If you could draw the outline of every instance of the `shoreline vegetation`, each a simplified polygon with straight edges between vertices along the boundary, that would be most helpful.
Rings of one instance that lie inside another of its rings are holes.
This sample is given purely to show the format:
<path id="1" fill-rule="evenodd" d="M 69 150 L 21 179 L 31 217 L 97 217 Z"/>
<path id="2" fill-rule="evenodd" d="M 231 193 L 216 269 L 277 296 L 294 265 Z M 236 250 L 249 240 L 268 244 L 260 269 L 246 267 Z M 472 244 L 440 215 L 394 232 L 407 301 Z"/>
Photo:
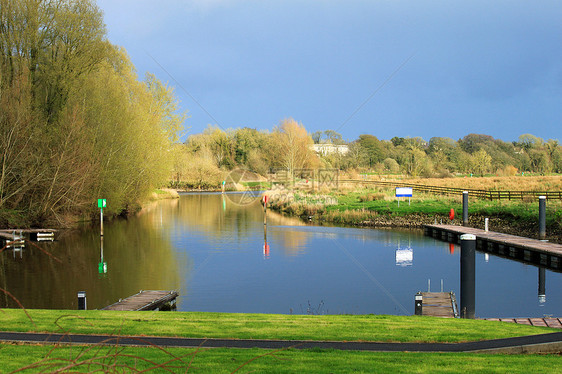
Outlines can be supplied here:
<path id="1" fill-rule="evenodd" d="M 281 188 L 265 191 L 263 195 L 268 195 L 268 204 L 270 208 L 284 214 L 298 216 L 311 222 L 337 224 L 363 227 L 398 228 L 420 229 L 426 224 L 441 223 L 462 224 L 462 197 L 431 194 L 427 193 L 415 193 L 409 203 L 407 198 L 402 198 L 399 205 L 394 189 L 386 187 L 375 187 L 366 183 L 351 184 L 343 182 L 335 190 L 322 189 L 314 191 L 302 184 L 290 189 Z M 469 193 L 469 226 L 484 229 L 485 218 L 489 218 L 489 230 L 533 238 L 538 238 L 538 199 L 488 201 L 483 199 L 471 198 Z M 516 187 L 518 191 L 561 190 L 562 177 L 520 177 L 494 178 L 472 178 L 422 179 L 406 180 L 410 183 L 466 188 L 466 189 L 507 190 Z M 547 239 L 554 242 L 562 243 L 562 201 L 550 199 L 547 203 Z M 448 216 L 452 208 L 456 217 L 451 221 Z"/>

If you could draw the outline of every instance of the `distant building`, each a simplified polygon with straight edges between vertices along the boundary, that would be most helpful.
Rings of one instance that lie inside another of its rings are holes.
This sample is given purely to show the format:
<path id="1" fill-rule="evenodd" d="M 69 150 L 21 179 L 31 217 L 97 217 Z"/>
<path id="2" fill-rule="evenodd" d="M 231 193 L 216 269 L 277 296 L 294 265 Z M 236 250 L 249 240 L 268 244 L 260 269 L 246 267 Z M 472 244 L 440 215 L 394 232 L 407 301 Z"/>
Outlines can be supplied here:
<path id="1" fill-rule="evenodd" d="M 314 151 L 324 156 L 337 153 L 343 155 L 347 154 L 349 152 L 349 148 L 348 145 L 336 145 L 329 143 L 321 143 L 319 144 L 313 144 L 311 147 Z"/>

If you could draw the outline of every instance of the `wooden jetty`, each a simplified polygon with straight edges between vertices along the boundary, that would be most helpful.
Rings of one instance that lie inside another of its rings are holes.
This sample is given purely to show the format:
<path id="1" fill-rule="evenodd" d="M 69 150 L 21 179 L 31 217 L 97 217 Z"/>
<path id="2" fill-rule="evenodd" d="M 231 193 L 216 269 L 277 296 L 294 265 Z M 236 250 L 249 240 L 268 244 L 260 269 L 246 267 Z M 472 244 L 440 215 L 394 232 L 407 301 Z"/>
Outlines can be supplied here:
<path id="1" fill-rule="evenodd" d="M 416 295 L 416 299 L 420 294 L 422 298 L 421 303 L 421 314 L 416 306 L 416 314 L 418 315 L 439 317 L 448 318 L 458 318 L 458 311 L 455 294 L 452 292 L 421 292 Z"/>
<path id="2" fill-rule="evenodd" d="M 179 294 L 174 290 L 170 291 L 156 290 L 142 290 L 136 294 L 121 300 L 102 309 L 103 310 L 130 311 L 142 311 L 171 309 L 175 304 L 176 299 Z"/>
<path id="3" fill-rule="evenodd" d="M 21 238 L 24 234 L 29 236 L 30 239 L 36 241 L 53 241 L 57 230 L 51 229 L 0 229 L 0 238 L 6 241 L 13 241 L 14 235 L 15 232 L 16 238 Z"/>
<path id="4" fill-rule="evenodd" d="M 477 245 L 477 249 L 520 261 L 522 262 L 535 264 L 558 272 L 562 271 L 562 245 L 524 237 L 494 232 L 468 227 L 442 224 L 444 225 L 424 225 L 424 233 L 428 236 L 445 241 L 460 244 L 460 236 L 463 234 L 472 234 L 476 236 Z"/>

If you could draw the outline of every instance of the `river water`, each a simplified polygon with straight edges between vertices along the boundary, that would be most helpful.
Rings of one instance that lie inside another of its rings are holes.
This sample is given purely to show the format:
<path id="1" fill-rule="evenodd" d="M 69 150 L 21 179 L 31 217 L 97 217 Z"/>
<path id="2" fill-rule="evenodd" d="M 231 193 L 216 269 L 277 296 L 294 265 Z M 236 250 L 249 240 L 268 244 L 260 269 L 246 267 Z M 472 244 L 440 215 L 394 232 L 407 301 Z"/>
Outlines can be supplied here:
<path id="1" fill-rule="evenodd" d="M 100 239 L 98 226 L 60 234 L 54 243 L 28 243 L 22 251 L 5 250 L 0 255 L 0 307 L 18 307 L 17 301 L 27 308 L 77 309 L 77 291 L 86 291 L 88 309 L 101 308 L 144 289 L 179 290 L 177 310 L 185 311 L 317 314 L 379 314 L 410 315 L 414 313 L 414 296 L 417 291 L 427 291 L 429 282 L 432 291 L 454 291 L 460 297 L 460 247 L 422 236 L 422 231 L 364 229 L 310 225 L 295 218 L 287 218 L 273 212 L 267 214 L 267 232 L 264 232 L 263 208 L 257 199 L 248 198 L 247 194 L 207 194 L 183 194 L 180 199 L 155 202 L 136 217 L 105 223 L 103 244 Z M 546 301 L 538 298 L 539 268 L 477 251 L 476 258 L 476 316 L 481 317 L 540 317 L 544 315 L 562 316 L 562 274 L 545 270 Z M 107 271 L 99 268 L 100 262 L 106 263 Z"/>

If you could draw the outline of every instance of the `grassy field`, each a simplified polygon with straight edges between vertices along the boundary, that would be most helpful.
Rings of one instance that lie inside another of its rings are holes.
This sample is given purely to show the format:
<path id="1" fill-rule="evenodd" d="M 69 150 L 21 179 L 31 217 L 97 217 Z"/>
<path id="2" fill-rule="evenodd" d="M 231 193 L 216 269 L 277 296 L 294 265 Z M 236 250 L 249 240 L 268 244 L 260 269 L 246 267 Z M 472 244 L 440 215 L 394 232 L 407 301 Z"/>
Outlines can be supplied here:
<path id="1" fill-rule="evenodd" d="M 3 373 L 18 371 L 23 373 L 52 372 L 58 370 L 68 372 L 147 372 L 198 373 L 343 373 L 454 373 L 464 372 L 475 373 L 559 373 L 562 363 L 562 357 L 555 355 L 493 355 L 462 353 L 363 352 L 328 350 L 298 350 L 292 349 L 280 351 L 253 349 L 213 349 L 147 348 L 26 346 L 0 345 L 0 360 Z"/>
<path id="2" fill-rule="evenodd" d="M 562 364 L 562 357 L 558 355 L 496 355 L 449 353 L 416 353 L 360 352 L 315 349 L 307 350 L 292 349 L 277 351 L 254 349 L 190 349 L 155 347 L 133 348 L 86 346 L 53 346 L 0 344 L 1 372 L 52 372 L 56 370 L 87 372 L 128 372 L 141 371 L 227 373 L 233 372 L 286 373 L 313 372 L 317 373 L 356 372 L 362 373 L 417 372 L 454 373 L 461 371 L 486 373 L 491 372 L 527 373 L 532 372 L 557 373 Z M 160 312 L 70 311 L 0 309 L 0 329 L 6 331 L 21 331 L 158 336 L 177 336 L 209 338 L 295 339 L 350 341 L 431 342 L 452 342 L 473 341 L 544 333 L 557 331 L 552 329 L 488 321 L 432 318 L 411 316 L 342 315 L 326 316 Z"/>
<path id="3" fill-rule="evenodd" d="M 400 206 L 391 192 L 378 189 L 367 189 L 354 192 L 344 193 L 336 193 L 339 204 L 326 207 L 326 211 L 363 210 L 370 210 L 380 214 L 395 215 L 422 214 L 427 215 L 448 215 L 451 208 L 458 214 L 462 214 L 462 201 L 460 197 L 440 196 L 425 194 L 416 194 L 411 200 L 409 205 L 407 199 L 401 198 Z M 490 216 L 502 216 L 530 222 L 536 222 L 538 218 L 538 203 L 529 203 L 521 201 L 492 201 L 469 198 L 469 213 Z M 562 203 L 558 201 L 549 201 L 547 205 L 547 224 L 552 224 L 562 219 Z"/>
<path id="4" fill-rule="evenodd" d="M 376 187 L 367 183 L 349 183 L 341 182 L 337 189 L 316 191 L 301 189 L 265 192 L 271 194 L 270 205 L 273 209 L 292 215 L 311 217 L 313 221 L 341 224 L 380 227 L 420 227 L 424 224 L 443 221 L 449 223 L 449 210 L 454 209 L 456 218 L 451 224 L 461 224 L 462 214 L 462 197 L 415 192 L 409 205 L 407 199 L 402 198 L 399 206 L 396 198 L 394 189 L 389 187 Z M 491 201 L 469 197 L 469 226 L 484 228 L 484 218 L 490 218 L 490 230 L 531 237 L 538 236 L 538 201 L 535 197 L 527 200 L 511 200 Z M 504 190 L 517 191 L 562 191 L 562 177 L 556 176 L 520 177 L 513 177 L 418 179 L 400 179 L 401 182 L 466 189 Z M 546 211 L 547 239 L 556 242 L 562 242 L 562 200 L 547 200 Z M 393 178 L 378 176 L 370 176 L 372 180 L 380 180 L 388 182 Z"/>
<path id="5" fill-rule="evenodd" d="M 12 331 L 59 332 L 156 336 L 174 336 L 200 338 L 315 340 L 396 342 L 455 342 L 474 341 L 553 332 L 553 329 L 479 320 L 466 320 L 413 316 L 367 315 L 288 315 L 181 312 L 144 312 L 37 310 L 3 309 L 0 313 L 0 331 Z"/>

